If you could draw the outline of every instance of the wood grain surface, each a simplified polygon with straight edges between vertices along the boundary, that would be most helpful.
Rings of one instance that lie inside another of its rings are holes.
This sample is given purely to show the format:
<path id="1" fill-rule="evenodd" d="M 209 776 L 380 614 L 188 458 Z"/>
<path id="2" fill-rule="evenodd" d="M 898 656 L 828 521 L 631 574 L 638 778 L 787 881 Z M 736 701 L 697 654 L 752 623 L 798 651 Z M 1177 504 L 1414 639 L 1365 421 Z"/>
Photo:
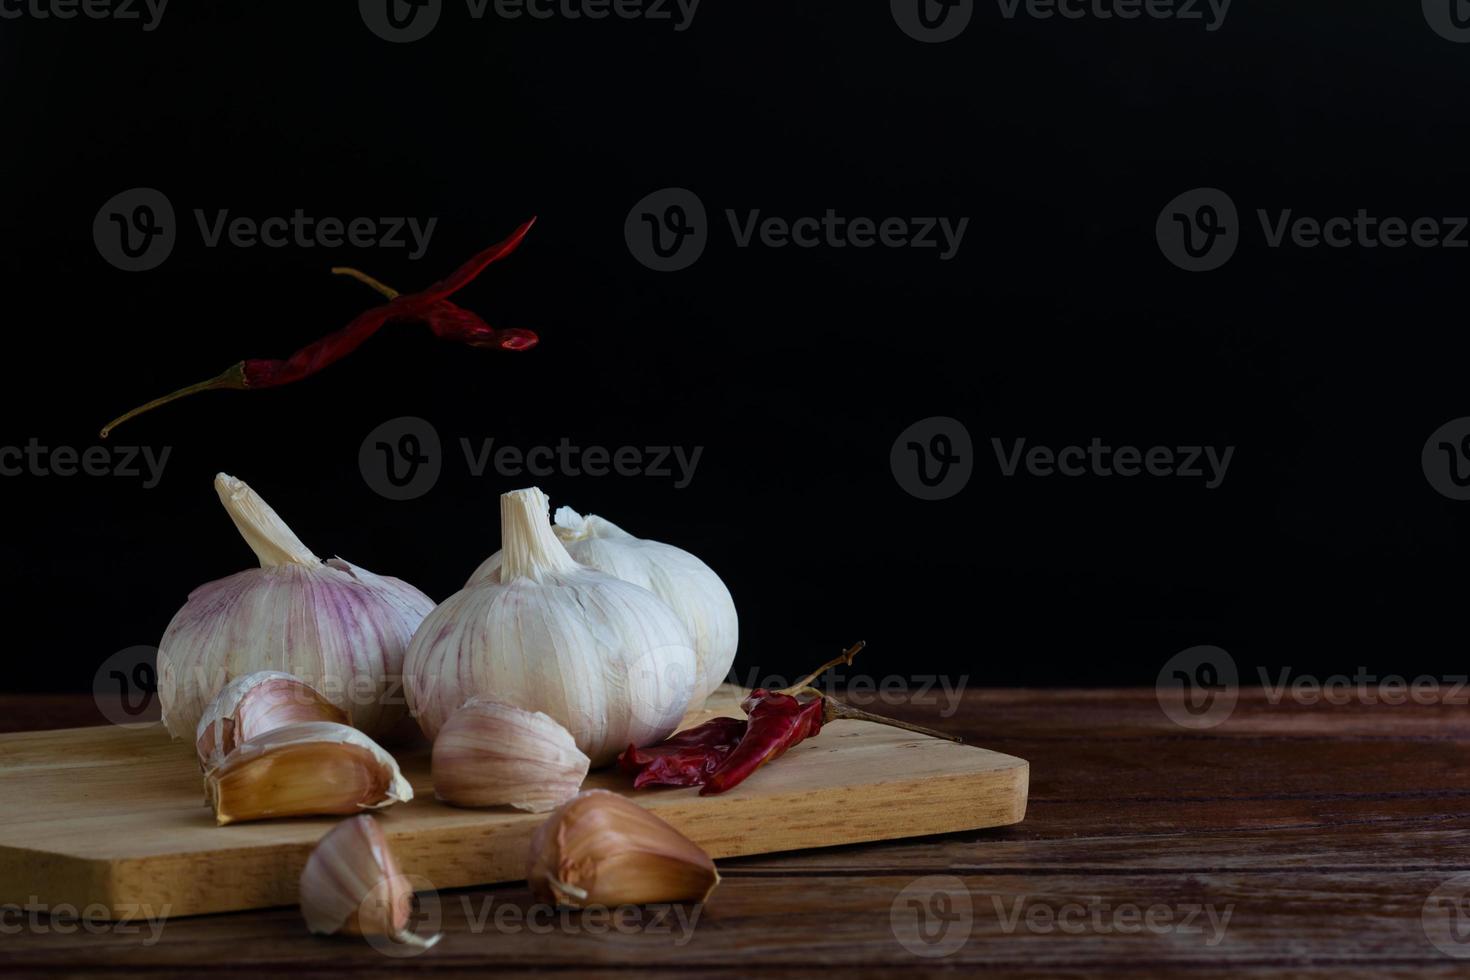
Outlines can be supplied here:
<path id="1" fill-rule="evenodd" d="M 535 906 L 522 884 L 444 891 L 436 897 L 446 939 L 422 958 L 395 961 L 358 941 L 308 937 L 294 907 L 169 921 L 154 944 L 146 927 L 138 933 L 42 931 L 31 924 L 0 936 L 0 967 L 10 975 L 82 976 L 104 971 L 157 977 L 289 970 L 293 976 L 551 974 L 584 976 L 681 975 L 933 975 L 985 971 L 987 975 L 1052 977 L 1143 976 L 1465 977 L 1470 974 L 1470 932 L 1458 931 L 1470 865 L 1470 718 L 1463 705 L 1277 705 L 1247 690 L 1227 722 L 1207 731 L 1186 731 L 1169 722 L 1151 691 L 970 691 L 942 727 L 1031 762 L 1031 801 L 1025 822 L 1011 827 L 903 841 L 723 860 L 724 882 L 690 928 L 668 922 L 628 931 L 576 920 L 495 920 L 502 908 L 523 915 Z M 13 729 L 89 724 L 90 698 L 0 699 L 0 722 Z M 934 715 L 931 706 L 884 709 L 917 721 Z M 926 947 L 918 928 L 926 920 L 941 941 Z"/>

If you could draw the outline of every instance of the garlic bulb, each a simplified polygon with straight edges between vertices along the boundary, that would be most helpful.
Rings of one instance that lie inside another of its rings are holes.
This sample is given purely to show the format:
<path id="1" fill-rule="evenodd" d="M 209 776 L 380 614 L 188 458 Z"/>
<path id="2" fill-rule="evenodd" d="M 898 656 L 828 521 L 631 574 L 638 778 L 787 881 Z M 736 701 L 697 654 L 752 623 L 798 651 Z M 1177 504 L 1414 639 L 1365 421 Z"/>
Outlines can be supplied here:
<path id="1" fill-rule="evenodd" d="M 582 516 L 567 506 L 555 512 L 555 532 L 574 561 L 647 589 L 669 604 L 689 628 L 697 657 L 695 703 L 700 703 L 726 680 L 738 646 L 738 618 L 731 594 L 717 574 L 699 558 L 675 546 L 635 537 L 611 522 L 595 515 Z M 472 585 L 497 575 L 501 562 L 501 552 L 495 553 L 480 566 L 468 581 Z"/>
<path id="2" fill-rule="evenodd" d="M 237 678 L 229 683 L 208 706 L 196 729 L 196 748 L 203 768 L 207 769 L 217 765 L 240 744 L 272 730 L 301 722 L 326 721 L 347 724 L 346 713 L 330 703 L 316 690 L 292 675 L 275 671 L 261 671 Z"/>
<path id="3" fill-rule="evenodd" d="M 659 817 L 613 792 L 596 789 L 585 791 L 558 809 L 533 835 L 527 870 L 527 882 L 537 900 L 575 907 L 705 901 L 721 879 L 708 854 Z"/>
<path id="4" fill-rule="evenodd" d="M 437 943 L 441 936 L 425 939 L 409 930 L 414 892 L 411 881 L 403 875 L 380 827 L 371 816 L 361 815 L 339 823 L 316 844 L 300 876 L 300 905 L 309 931 L 316 934 L 338 934 L 390 937 L 397 942 L 427 948 Z"/>
<path id="5" fill-rule="evenodd" d="M 693 696 L 695 657 L 688 631 L 670 607 L 645 589 L 575 563 L 551 530 L 545 494 L 534 488 L 505 494 L 501 499 L 502 544 L 506 558 L 499 572 L 449 598 L 424 619 L 405 658 L 404 683 L 410 709 L 429 738 L 435 738 L 451 712 L 473 696 L 489 697 L 550 716 L 572 734 L 578 748 L 600 767 L 631 744 L 643 746 L 667 737 L 681 720 Z"/>
<path id="6" fill-rule="evenodd" d="M 275 729 L 239 746 L 205 774 L 205 794 L 220 826 L 243 821 L 307 815 L 354 814 L 366 809 L 378 809 L 413 799 L 413 790 L 392 756 L 359 730 L 331 722 L 307 722 Z"/>
<path id="7" fill-rule="evenodd" d="M 297 676 L 347 713 L 354 726 L 382 738 L 405 714 L 398 690 L 404 652 L 413 632 L 434 604 L 427 596 L 402 581 L 373 574 L 337 558 L 320 561 L 261 498 L 243 482 L 220 473 L 214 486 L 230 516 L 262 565 L 197 588 L 167 628 L 159 650 L 159 689 L 163 720 L 174 738 L 194 734 L 208 703 L 231 679 L 270 668 Z"/>
<path id="8" fill-rule="evenodd" d="M 578 749 L 569 731 L 543 713 L 528 711 L 488 699 L 473 698 L 447 719 L 432 744 L 432 775 L 436 798 L 456 806 L 475 807 L 509 805 L 531 812 L 545 812 L 576 795 L 589 769 L 590 759 Z"/>

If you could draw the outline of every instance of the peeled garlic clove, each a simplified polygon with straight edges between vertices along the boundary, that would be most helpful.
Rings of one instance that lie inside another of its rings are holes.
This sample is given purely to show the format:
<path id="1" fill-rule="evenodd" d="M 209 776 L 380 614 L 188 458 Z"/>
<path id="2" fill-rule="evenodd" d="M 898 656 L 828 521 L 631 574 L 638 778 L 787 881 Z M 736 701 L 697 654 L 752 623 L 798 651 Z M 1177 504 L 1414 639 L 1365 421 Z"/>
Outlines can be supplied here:
<path id="1" fill-rule="evenodd" d="M 261 565 L 196 588 L 168 626 L 158 651 L 158 684 L 163 720 L 173 737 L 192 737 L 209 703 L 230 679 L 261 670 L 280 670 L 300 678 L 348 714 L 352 725 L 376 737 L 388 737 L 407 714 L 400 692 L 403 657 L 412 634 L 435 604 L 428 597 L 401 580 L 376 575 L 337 558 L 322 561 L 315 556 L 265 501 L 241 480 L 219 473 L 214 484 L 221 503 Z"/>
<path id="2" fill-rule="evenodd" d="M 651 591 L 672 608 L 690 631 L 696 656 L 695 706 L 727 680 L 738 646 L 738 618 L 732 596 L 720 577 L 702 560 L 679 547 L 634 536 L 612 522 L 596 515 L 583 516 L 567 506 L 556 509 L 554 532 L 574 561 Z M 503 555 L 499 551 L 480 566 L 468 581 L 471 586 L 498 577 Z"/>
<path id="3" fill-rule="evenodd" d="M 576 907 L 679 902 L 703 902 L 721 880 L 711 859 L 702 849 L 649 811 L 608 790 L 586 790 L 558 809 L 534 834 L 527 869 L 527 881 L 538 900 Z"/>
<path id="4" fill-rule="evenodd" d="M 293 675 L 277 671 L 258 671 L 232 680 L 208 706 L 196 730 L 196 747 L 202 766 L 207 769 L 217 765 L 237 746 L 274 729 L 302 722 L 325 721 L 347 724 L 347 715 L 308 684 Z"/>
<path id="5" fill-rule="evenodd" d="M 426 940 L 409 930 L 414 892 L 408 879 L 401 872 L 386 839 L 376 821 L 368 815 L 360 815 L 337 825 L 318 842 L 300 876 L 300 905 L 310 933 L 388 936 L 399 942 L 426 948 L 438 943 L 440 935 Z"/>
<path id="6" fill-rule="evenodd" d="M 332 722 L 308 722 L 275 729 L 241 745 L 205 774 L 205 792 L 219 825 L 251 820 L 310 815 L 353 814 L 411 800 L 414 792 L 392 757 L 361 731 Z"/>
<path id="7" fill-rule="evenodd" d="M 591 763 L 566 729 L 544 713 L 528 711 L 496 700 L 473 698 L 448 718 L 435 740 L 432 753 L 432 772 L 436 798 L 464 808 L 508 805 L 531 812 L 546 812 L 577 794 Z"/>

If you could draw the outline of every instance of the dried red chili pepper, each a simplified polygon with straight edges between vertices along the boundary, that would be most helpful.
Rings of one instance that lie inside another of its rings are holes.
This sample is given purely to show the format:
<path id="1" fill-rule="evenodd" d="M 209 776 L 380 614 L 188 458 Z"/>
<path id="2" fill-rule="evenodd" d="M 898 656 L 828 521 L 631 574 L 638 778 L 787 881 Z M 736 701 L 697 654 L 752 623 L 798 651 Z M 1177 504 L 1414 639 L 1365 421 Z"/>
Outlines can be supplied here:
<path id="1" fill-rule="evenodd" d="M 649 786 L 684 786 L 701 785 L 736 748 L 747 728 L 746 720 L 727 717 L 719 717 L 676 734 L 657 745 L 641 749 L 633 745 L 618 758 L 619 766 L 624 772 L 634 775 L 634 788 L 640 789 Z"/>
<path id="2" fill-rule="evenodd" d="M 810 685 L 820 674 L 840 664 L 848 664 L 864 646 L 861 642 L 790 687 L 779 691 L 756 689 L 741 702 L 749 720 L 718 718 L 677 734 L 655 746 L 640 749 L 631 745 L 618 759 L 623 771 L 634 775 L 634 789 L 653 785 L 701 787 L 700 796 L 722 793 L 744 781 L 759 768 L 806 739 L 818 735 L 824 724 L 836 720 L 865 720 L 959 743 L 959 738 L 927 728 L 861 711 L 816 691 Z M 732 736 L 739 742 L 729 745 Z"/>
<path id="3" fill-rule="evenodd" d="M 512 253 L 536 221 L 533 217 L 506 239 L 476 255 L 448 277 L 419 292 L 403 295 L 355 270 L 339 269 L 334 271 L 356 276 L 388 297 L 389 303 L 361 313 L 344 327 L 304 347 L 285 360 L 252 359 L 239 362 L 212 379 L 186 387 L 145 404 L 117 418 L 101 430 L 102 439 L 123 422 L 182 397 L 209 390 L 250 390 L 282 386 L 310 377 L 350 353 L 390 322 L 425 321 L 436 336 L 473 346 L 518 351 L 534 347 L 538 339 L 531 330 L 496 330 L 472 313 L 451 303 L 448 299 L 475 279 L 486 267 Z"/>

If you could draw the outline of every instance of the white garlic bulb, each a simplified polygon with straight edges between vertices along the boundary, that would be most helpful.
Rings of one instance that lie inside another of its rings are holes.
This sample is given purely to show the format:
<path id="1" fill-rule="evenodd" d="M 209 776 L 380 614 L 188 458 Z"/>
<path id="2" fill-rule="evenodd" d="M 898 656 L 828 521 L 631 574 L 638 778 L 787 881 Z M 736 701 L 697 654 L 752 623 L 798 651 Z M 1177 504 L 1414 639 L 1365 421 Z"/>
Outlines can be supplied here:
<path id="1" fill-rule="evenodd" d="M 731 593 L 717 574 L 700 558 L 675 546 L 636 537 L 596 514 L 584 517 L 567 506 L 555 512 L 555 532 L 575 561 L 651 591 L 671 606 L 690 630 L 697 658 L 695 702 L 699 703 L 726 681 L 735 657 L 738 643 L 738 618 Z M 502 562 L 500 551 L 485 561 L 470 578 L 470 586 L 496 575 Z"/>
<path id="2" fill-rule="evenodd" d="M 398 579 L 379 576 L 337 558 L 323 562 L 314 555 L 264 501 L 243 482 L 221 473 L 214 481 L 220 500 L 262 565 L 196 588 L 167 628 L 159 649 L 159 689 L 163 720 L 173 737 L 193 737 L 208 704 L 231 680 L 261 670 L 279 670 L 298 677 L 347 713 L 352 725 L 378 738 L 389 735 L 406 710 L 399 689 L 404 653 L 414 631 L 434 605 L 426 595 Z"/>
<path id="3" fill-rule="evenodd" d="M 688 630 L 671 608 L 648 590 L 573 562 L 550 527 L 545 494 L 534 488 L 504 494 L 501 499 L 502 544 L 506 559 L 496 573 L 448 598 L 427 617 L 412 640 L 405 662 L 404 685 L 410 709 L 425 733 L 433 740 L 450 714 L 473 696 L 487 697 L 546 714 L 567 729 L 594 766 L 606 765 L 631 744 L 644 746 L 667 737 L 682 719 L 694 695 L 696 658 Z"/>

